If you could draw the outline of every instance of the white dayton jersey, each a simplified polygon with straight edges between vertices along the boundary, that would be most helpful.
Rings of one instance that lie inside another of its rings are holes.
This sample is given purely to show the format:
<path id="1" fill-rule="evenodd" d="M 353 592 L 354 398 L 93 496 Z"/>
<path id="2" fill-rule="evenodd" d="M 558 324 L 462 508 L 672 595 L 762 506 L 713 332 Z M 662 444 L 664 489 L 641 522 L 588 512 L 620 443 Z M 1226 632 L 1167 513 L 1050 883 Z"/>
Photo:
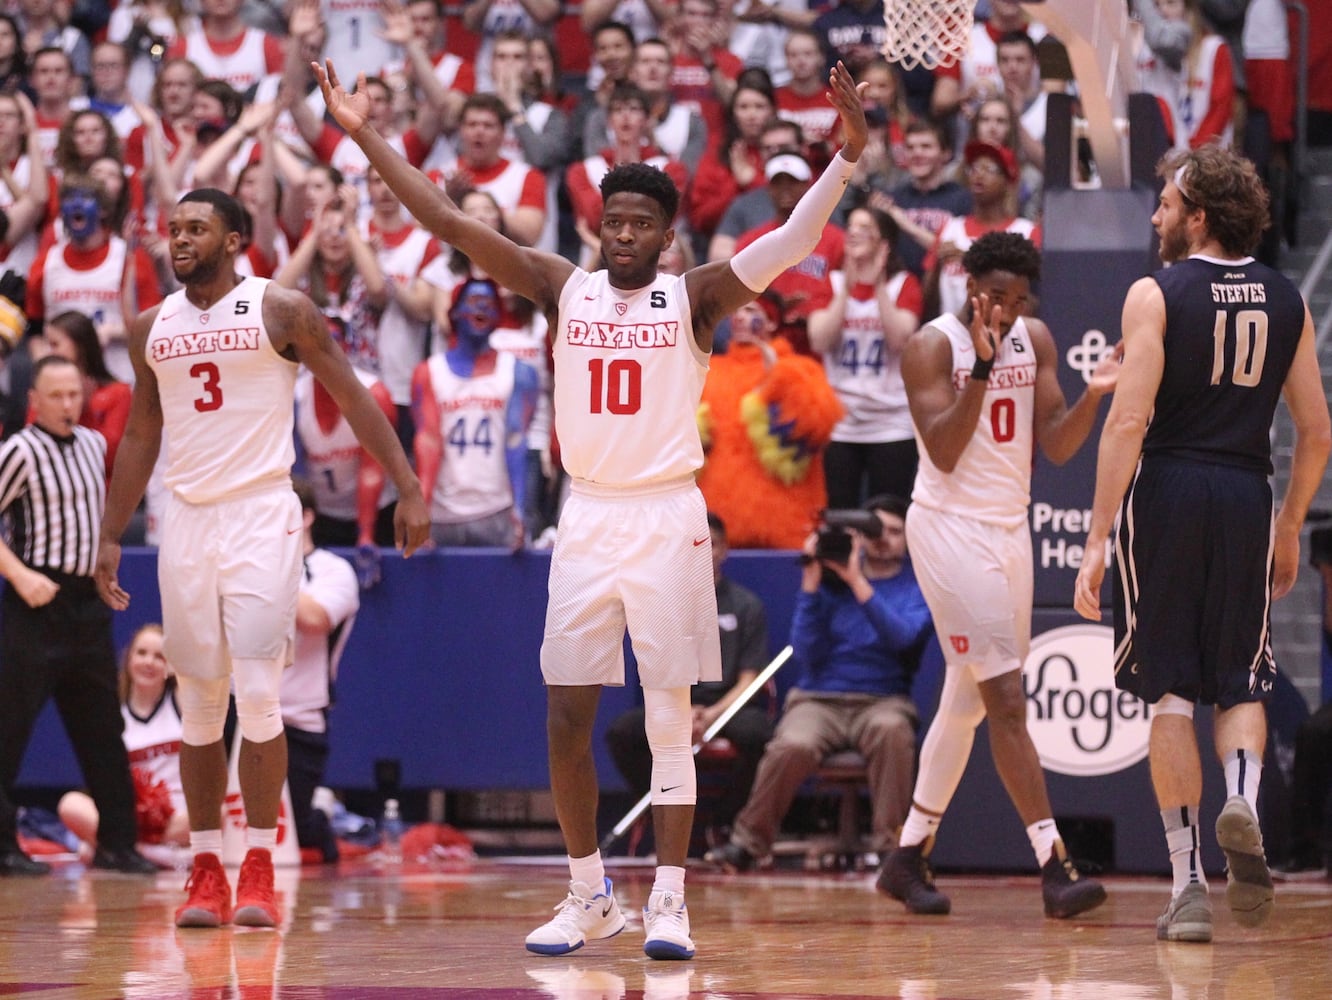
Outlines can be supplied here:
<path id="1" fill-rule="evenodd" d="M 137 716 L 128 704 L 122 704 L 121 711 L 124 723 L 123 738 L 131 769 L 147 779 L 146 784 L 153 785 L 160 783 L 169 791 L 172 808 L 183 813 L 186 807 L 180 775 L 179 760 L 182 737 L 182 721 L 172 693 L 168 690 L 146 718 Z"/>
<path id="2" fill-rule="evenodd" d="M 121 237 L 113 235 L 108 240 L 105 257 L 91 267 L 76 266 L 78 260 L 88 255 L 67 242 L 55 243 L 45 251 L 41 286 L 45 319 L 50 319 L 68 310 L 79 311 L 91 319 L 103 344 L 104 360 L 109 371 L 119 380 L 134 383 L 134 374 L 124 337 L 125 321 L 122 310 L 127 263 L 132 258 L 128 245 Z"/>
<path id="3" fill-rule="evenodd" d="M 883 321 L 875 288 L 867 284 L 853 287 L 847 298 L 840 345 L 823 356 L 828 381 L 845 407 L 846 414 L 833 430 L 832 440 L 849 443 L 875 443 L 909 440 L 913 431 L 901 368 L 901 354 L 885 345 Z M 887 295 L 896 304 L 910 272 L 902 270 L 887 280 Z M 830 276 L 836 290 L 845 282 L 845 273 L 837 271 Z"/>
<path id="4" fill-rule="evenodd" d="M 559 327 L 553 347 L 555 420 L 563 464 L 573 478 L 607 486 L 637 486 L 667 482 L 692 475 L 702 466 L 704 456 L 695 418 L 708 368 L 708 355 L 696 345 L 684 277 L 660 274 L 647 286 L 629 291 L 611 287 L 607 271 L 591 273 L 576 268 L 560 292 Z"/>
<path id="5" fill-rule="evenodd" d="M 101 262 L 91 267 L 80 267 L 70 262 L 70 257 L 84 258 L 90 255 L 87 251 L 81 253 L 68 242 L 55 243 L 46 251 L 42 279 L 43 306 L 47 320 L 68 310 L 78 311 L 91 318 L 98 329 L 124 330 L 121 306 L 124 295 L 125 272 L 129 253 L 128 245 L 121 237 L 113 235 L 108 238 L 107 251 Z"/>
<path id="6" fill-rule="evenodd" d="M 1015 527 L 1026 523 L 1033 458 L 1035 398 L 1037 359 L 1024 320 L 1018 319 L 1001 342 L 988 382 L 985 399 L 976 430 L 951 473 L 943 473 L 932 462 L 923 441 L 917 432 L 920 460 L 912 500 L 921 506 L 1007 527 Z M 952 346 L 952 383 L 959 393 L 965 386 L 976 358 L 969 330 L 955 315 L 945 314 L 929 324 L 946 335 Z"/>
<path id="7" fill-rule="evenodd" d="M 314 634 L 297 629 L 293 662 L 282 674 L 280 693 L 283 720 L 285 724 L 306 732 L 326 732 L 325 710 L 331 705 L 331 687 L 336 678 L 339 663 L 359 609 L 359 588 L 354 569 L 348 561 L 322 549 L 316 549 L 305 557 L 299 588 L 301 596 L 313 599 L 328 617 L 332 629 L 326 634 Z"/>
<path id="8" fill-rule="evenodd" d="M 443 524 L 465 523 L 509 509 L 514 502 L 506 461 L 507 414 L 514 387 L 516 360 L 511 354 L 496 353 L 493 372 L 466 377 L 453 374 L 443 356 L 435 355 L 428 360 L 431 388 L 438 405 L 443 453 L 436 482 L 431 484 L 431 521 Z"/>
<path id="9" fill-rule="evenodd" d="M 363 448 L 350 425 L 339 411 L 336 420 L 327 432 L 321 425 L 315 403 L 316 378 L 304 369 L 298 377 L 295 388 L 295 428 L 306 457 L 306 468 L 315 496 L 317 510 L 321 515 L 338 520 L 353 521 L 358 518 L 357 487 Z M 378 504 L 380 509 L 397 499 L 396 486 L 386 479 Z M 379 381 L 373 374 L 354 368 L 355 374 L 368 391 Z"/>
<path id="10" fill-rule="evenodd" d="M 966 305 L 968 276 L 960 256 L 954 256 L 941 264 L 938 283 L 939 305 L 940 311 L 946 314 L 958 312 Z M 949 219 L 940 230 L 937 237 L 936 248 L 951 243 L 960 251 L 965 252 L 982 235 L 990 231 L 990 227 L 979 225 L 971 217 L 955 216 Z M 1017 233 L 1032 241 L 1037 226 L 1028 219 L 1017 217 L 1008 222 L 1002 231 Z"/>
<path id="11" fill-rule="evenodd" d="M 191 504 L 209 503 L 270 489 L 288 481 L 294 458 L 293 427 L 293 393 L 298 364 L 276 353 L 263 320 L 262 307 L 269 280 L 249 276 L 204 312 L 192 304 L 181 289 L 163 301 L 146 340 L 146 356 L 157 380 L 166 436 L 165 485 L 174 495 Z"/>

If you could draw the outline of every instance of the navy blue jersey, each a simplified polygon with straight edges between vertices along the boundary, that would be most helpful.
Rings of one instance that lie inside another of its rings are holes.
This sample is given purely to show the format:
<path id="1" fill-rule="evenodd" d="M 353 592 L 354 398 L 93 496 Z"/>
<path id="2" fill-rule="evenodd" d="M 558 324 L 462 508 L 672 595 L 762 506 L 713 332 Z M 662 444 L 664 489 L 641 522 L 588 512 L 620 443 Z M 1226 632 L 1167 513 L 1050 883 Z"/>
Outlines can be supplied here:
<path id="1" fill-rule="evenodd" d="M 1304 322 L 1304 302 L 1294 285 L 1280 273 L 1258 262 L 1228 263 L 1193 256 L 1153 275 L 1164 295 L 1166 313 L 1164 371 L 1143 447 L 1144 454 L 1173 455 L 1272 473 L 1269 435 L 1274 412 L 1299 342 Z"/>

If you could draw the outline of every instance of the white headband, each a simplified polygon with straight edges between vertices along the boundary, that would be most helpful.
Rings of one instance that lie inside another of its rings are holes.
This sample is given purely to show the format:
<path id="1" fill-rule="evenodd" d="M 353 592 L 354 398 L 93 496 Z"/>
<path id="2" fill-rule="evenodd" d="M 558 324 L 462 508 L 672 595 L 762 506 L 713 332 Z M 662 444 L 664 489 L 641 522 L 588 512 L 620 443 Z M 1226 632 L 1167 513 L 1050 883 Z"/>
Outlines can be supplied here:
<path id="1" fill-rule="evenodd" d="M 1185 199 L 1195 204 L 1199 204 L 1188 189 L 1184 181 L 1184 177 L 1188 166 L 1187 162 L 1177 168 L 1173 175 L 1172 180 Z"/>

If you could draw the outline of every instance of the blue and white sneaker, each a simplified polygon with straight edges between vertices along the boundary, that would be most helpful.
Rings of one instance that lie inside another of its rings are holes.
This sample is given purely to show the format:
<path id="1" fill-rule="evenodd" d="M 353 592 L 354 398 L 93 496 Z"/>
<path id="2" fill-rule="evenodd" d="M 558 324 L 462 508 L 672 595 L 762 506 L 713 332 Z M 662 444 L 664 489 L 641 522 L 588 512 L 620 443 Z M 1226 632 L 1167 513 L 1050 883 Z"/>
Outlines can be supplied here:
<path id="1" fill-rule="evenodd" d="M 613 895 L 613 886 L 610 878 L 604 878 L 602 891 L 595 893 L 591 887 L 581 882 L 570 882 L 568 897 L 555 907 L 556 916 L 526 937 L 526 950 L 542 955 L 563 955 L 581 948 L 586 941 L 613 937 L 623 929 L 625 920 Z"/>
<path id="2" fill-rule="evenodd" d="M 694 957 L 695 947 L 691 937 L 688 913 L 683 897 L 667 891 L 655 890 L 650 895 L 648 903 L 643 912 L 645 934 L 644 953 L 651 958 L 665 960 L 686 960 Z"/>

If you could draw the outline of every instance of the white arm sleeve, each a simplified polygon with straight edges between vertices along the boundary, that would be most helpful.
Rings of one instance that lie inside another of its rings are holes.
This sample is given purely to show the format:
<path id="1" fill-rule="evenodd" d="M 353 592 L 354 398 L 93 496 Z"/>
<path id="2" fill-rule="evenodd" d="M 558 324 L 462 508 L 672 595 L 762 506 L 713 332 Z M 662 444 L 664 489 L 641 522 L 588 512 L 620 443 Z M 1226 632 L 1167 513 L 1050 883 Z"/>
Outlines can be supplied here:
<path id="1" fill-rule="evenodd" d="M 762 292 L 784 271 L 805 258 L 816 247 L 828 220 L 841 198 L 854 169 L 854 163 L 845 160 L 840 151 L 818 179 L 799 200 L 786 222 L 776 229 L 760 237 L 740 251 L 731 260 L 732 271 L 743 284 L 756 293 Z"/>

